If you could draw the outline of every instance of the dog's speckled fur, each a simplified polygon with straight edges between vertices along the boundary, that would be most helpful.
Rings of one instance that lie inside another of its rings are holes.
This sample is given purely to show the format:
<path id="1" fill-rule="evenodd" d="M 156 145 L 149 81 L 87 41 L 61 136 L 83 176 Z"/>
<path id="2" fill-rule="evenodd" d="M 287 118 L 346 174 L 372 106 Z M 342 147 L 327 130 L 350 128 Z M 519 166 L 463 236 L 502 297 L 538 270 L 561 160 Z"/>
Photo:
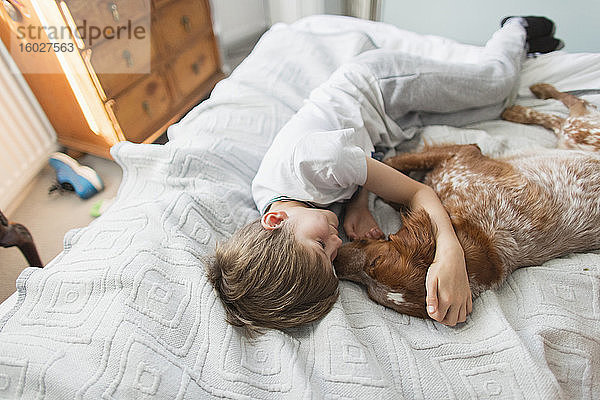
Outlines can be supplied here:
<path id="1" fill-rule="evenodd" d="M 471 290 L 475 297 L 485 290 L 498 287 L 512 271 L 520 267 L 539 265 L 551 259 L 570 253 L 600 248 L 600 157 L 594 153 L 565 150 L 550 150 L 502 159 L 493 159 L 483 156 L 476 145 L 428 147 L 423 152 L 396 156 L 385 162 L 404 173 L 414 170 L 427 170 L 424 182 L 434 189 L 450 216 L 456 233 L 464 249 Z M 415 210 L 404 216 L 402 229 L 385 240 L 359 240 L 342 246 L 335 261 L 335 267 L 339 277 L 361 283 L 367 286 L 370 297 L 381 304 L 410 315 L 427 318 L 425 281 L 427 270 L 435 255 L 435 230 L 425 210 Z"/>

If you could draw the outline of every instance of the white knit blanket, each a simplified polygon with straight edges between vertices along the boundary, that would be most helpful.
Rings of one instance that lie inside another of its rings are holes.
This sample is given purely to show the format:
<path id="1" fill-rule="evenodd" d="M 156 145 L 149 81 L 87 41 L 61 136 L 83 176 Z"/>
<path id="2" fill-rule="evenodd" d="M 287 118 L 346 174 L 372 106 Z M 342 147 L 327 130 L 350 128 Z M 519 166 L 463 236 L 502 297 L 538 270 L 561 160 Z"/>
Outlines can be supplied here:
<path id="1" fill-rule="evenodd" d="M 377 399 L 403 398 L 552 399 L 600 398 L 600 254 L 594 253 L 573 255 L 515 272 L 499 290 L 486 292 L 473 303 L 474 310 L 465 324 L 450 328 L 433 321 L 404 316 L 370 301 L 362 287 L 342 281 L 341 294 L 331 313 L 317 323 L 285 333 L 272 331 L 250 342 L 224 321 L 224 310 L 205 276 L 203 264 L 217 243 L 258 215 L 250 194 L 250 182 L 273 136 L 301 105 L 311 89 L 325 80 L 338 65 L 357 53 L 374 47 L 410 48 L 411 33 L 390 26 L 338 17 L 312 17 L 289 26 L 277 25 L 266 33 L 248 59 L 214 90 L 211 99 L 198 106 L 169 131 L 170 142 L 163 146 L 120 143 L 111 152 L 125 172 L 117 199 L 107 212 L 86 228 L 70 231 L 64 239 L 65 250 L 44 269 L 26 269 L 17 280 L 17 293 L 0 306 L 0 398 L 53 399 L 191 399 L 221 397 L 245 399 L 352 398 Z M 566 114 L 559 102 L 535 100 L 526 89 L 529 84 L 541 81 L 555 84 L 561 90 L 600 89 L 600 54 L 570 54 L 559 52 L 526 61 L 518 103 Z M 493 121 L 468 128 L 428 127 L 402 150 L 414 148 L 424 137 L 431 141 L 476 142 L 490 155 L 525 148 L 555 146 L 555 137 L 543 128 Z M 388 233 L 397 228 L 397 216 L 378 201 L 373 202 L 382 226 Z M 430 37 L 431 52 L 446 58 L 445 39 Z M 464 59 L 468 59 L 470 46 L 464 46 Z M 586 96 L 596 102 L 599 96 Z"/>

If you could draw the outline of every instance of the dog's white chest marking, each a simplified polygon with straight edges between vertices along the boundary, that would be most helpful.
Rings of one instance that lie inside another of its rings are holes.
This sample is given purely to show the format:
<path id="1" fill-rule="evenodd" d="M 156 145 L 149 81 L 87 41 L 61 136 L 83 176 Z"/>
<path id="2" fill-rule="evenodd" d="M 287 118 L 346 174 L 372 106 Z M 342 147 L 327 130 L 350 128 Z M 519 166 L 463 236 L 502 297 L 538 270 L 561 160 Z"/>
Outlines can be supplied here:
<path id="1" fill-rule="evenodd" d="M 389 292 L 387 295 L 388 300 L 392 301 L 393 302 L 398 305 L 405 303 L 404 295 L 402 293 L 394 292 Z"/>

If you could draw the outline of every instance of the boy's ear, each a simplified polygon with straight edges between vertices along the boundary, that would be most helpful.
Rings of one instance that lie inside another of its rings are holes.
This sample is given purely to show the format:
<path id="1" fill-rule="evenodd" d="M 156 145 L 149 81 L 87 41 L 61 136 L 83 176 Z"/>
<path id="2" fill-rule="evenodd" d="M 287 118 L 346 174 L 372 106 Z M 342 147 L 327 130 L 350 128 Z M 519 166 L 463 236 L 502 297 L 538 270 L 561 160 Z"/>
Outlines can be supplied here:
<path id="1" fill-rule="evenodd" d="M 261 224 L 264 228 L 268 230 L 272 230 L 276 229 L 280 227 L 283 221 L 284 221 L 289 217 L 285 211 L 273 211 L 271 212 L 266 212 L 261 219 Z"/>

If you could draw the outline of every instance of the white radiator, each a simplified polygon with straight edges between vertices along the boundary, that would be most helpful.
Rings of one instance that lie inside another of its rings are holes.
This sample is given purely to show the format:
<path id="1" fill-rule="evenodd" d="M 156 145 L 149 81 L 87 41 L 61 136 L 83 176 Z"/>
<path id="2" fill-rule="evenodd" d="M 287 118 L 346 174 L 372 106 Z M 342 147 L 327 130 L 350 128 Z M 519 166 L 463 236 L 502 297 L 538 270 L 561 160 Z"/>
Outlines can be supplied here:
<path id="1" fill-rule="evenodd" d="M 16 66 L 4 44 L 0 40 L 0 208 L 8 214 L 18 206 L 28 185 L 46 163 L 49 154 L 57 149 L 56 134 L 54 130 L 23 77 Z"/>

